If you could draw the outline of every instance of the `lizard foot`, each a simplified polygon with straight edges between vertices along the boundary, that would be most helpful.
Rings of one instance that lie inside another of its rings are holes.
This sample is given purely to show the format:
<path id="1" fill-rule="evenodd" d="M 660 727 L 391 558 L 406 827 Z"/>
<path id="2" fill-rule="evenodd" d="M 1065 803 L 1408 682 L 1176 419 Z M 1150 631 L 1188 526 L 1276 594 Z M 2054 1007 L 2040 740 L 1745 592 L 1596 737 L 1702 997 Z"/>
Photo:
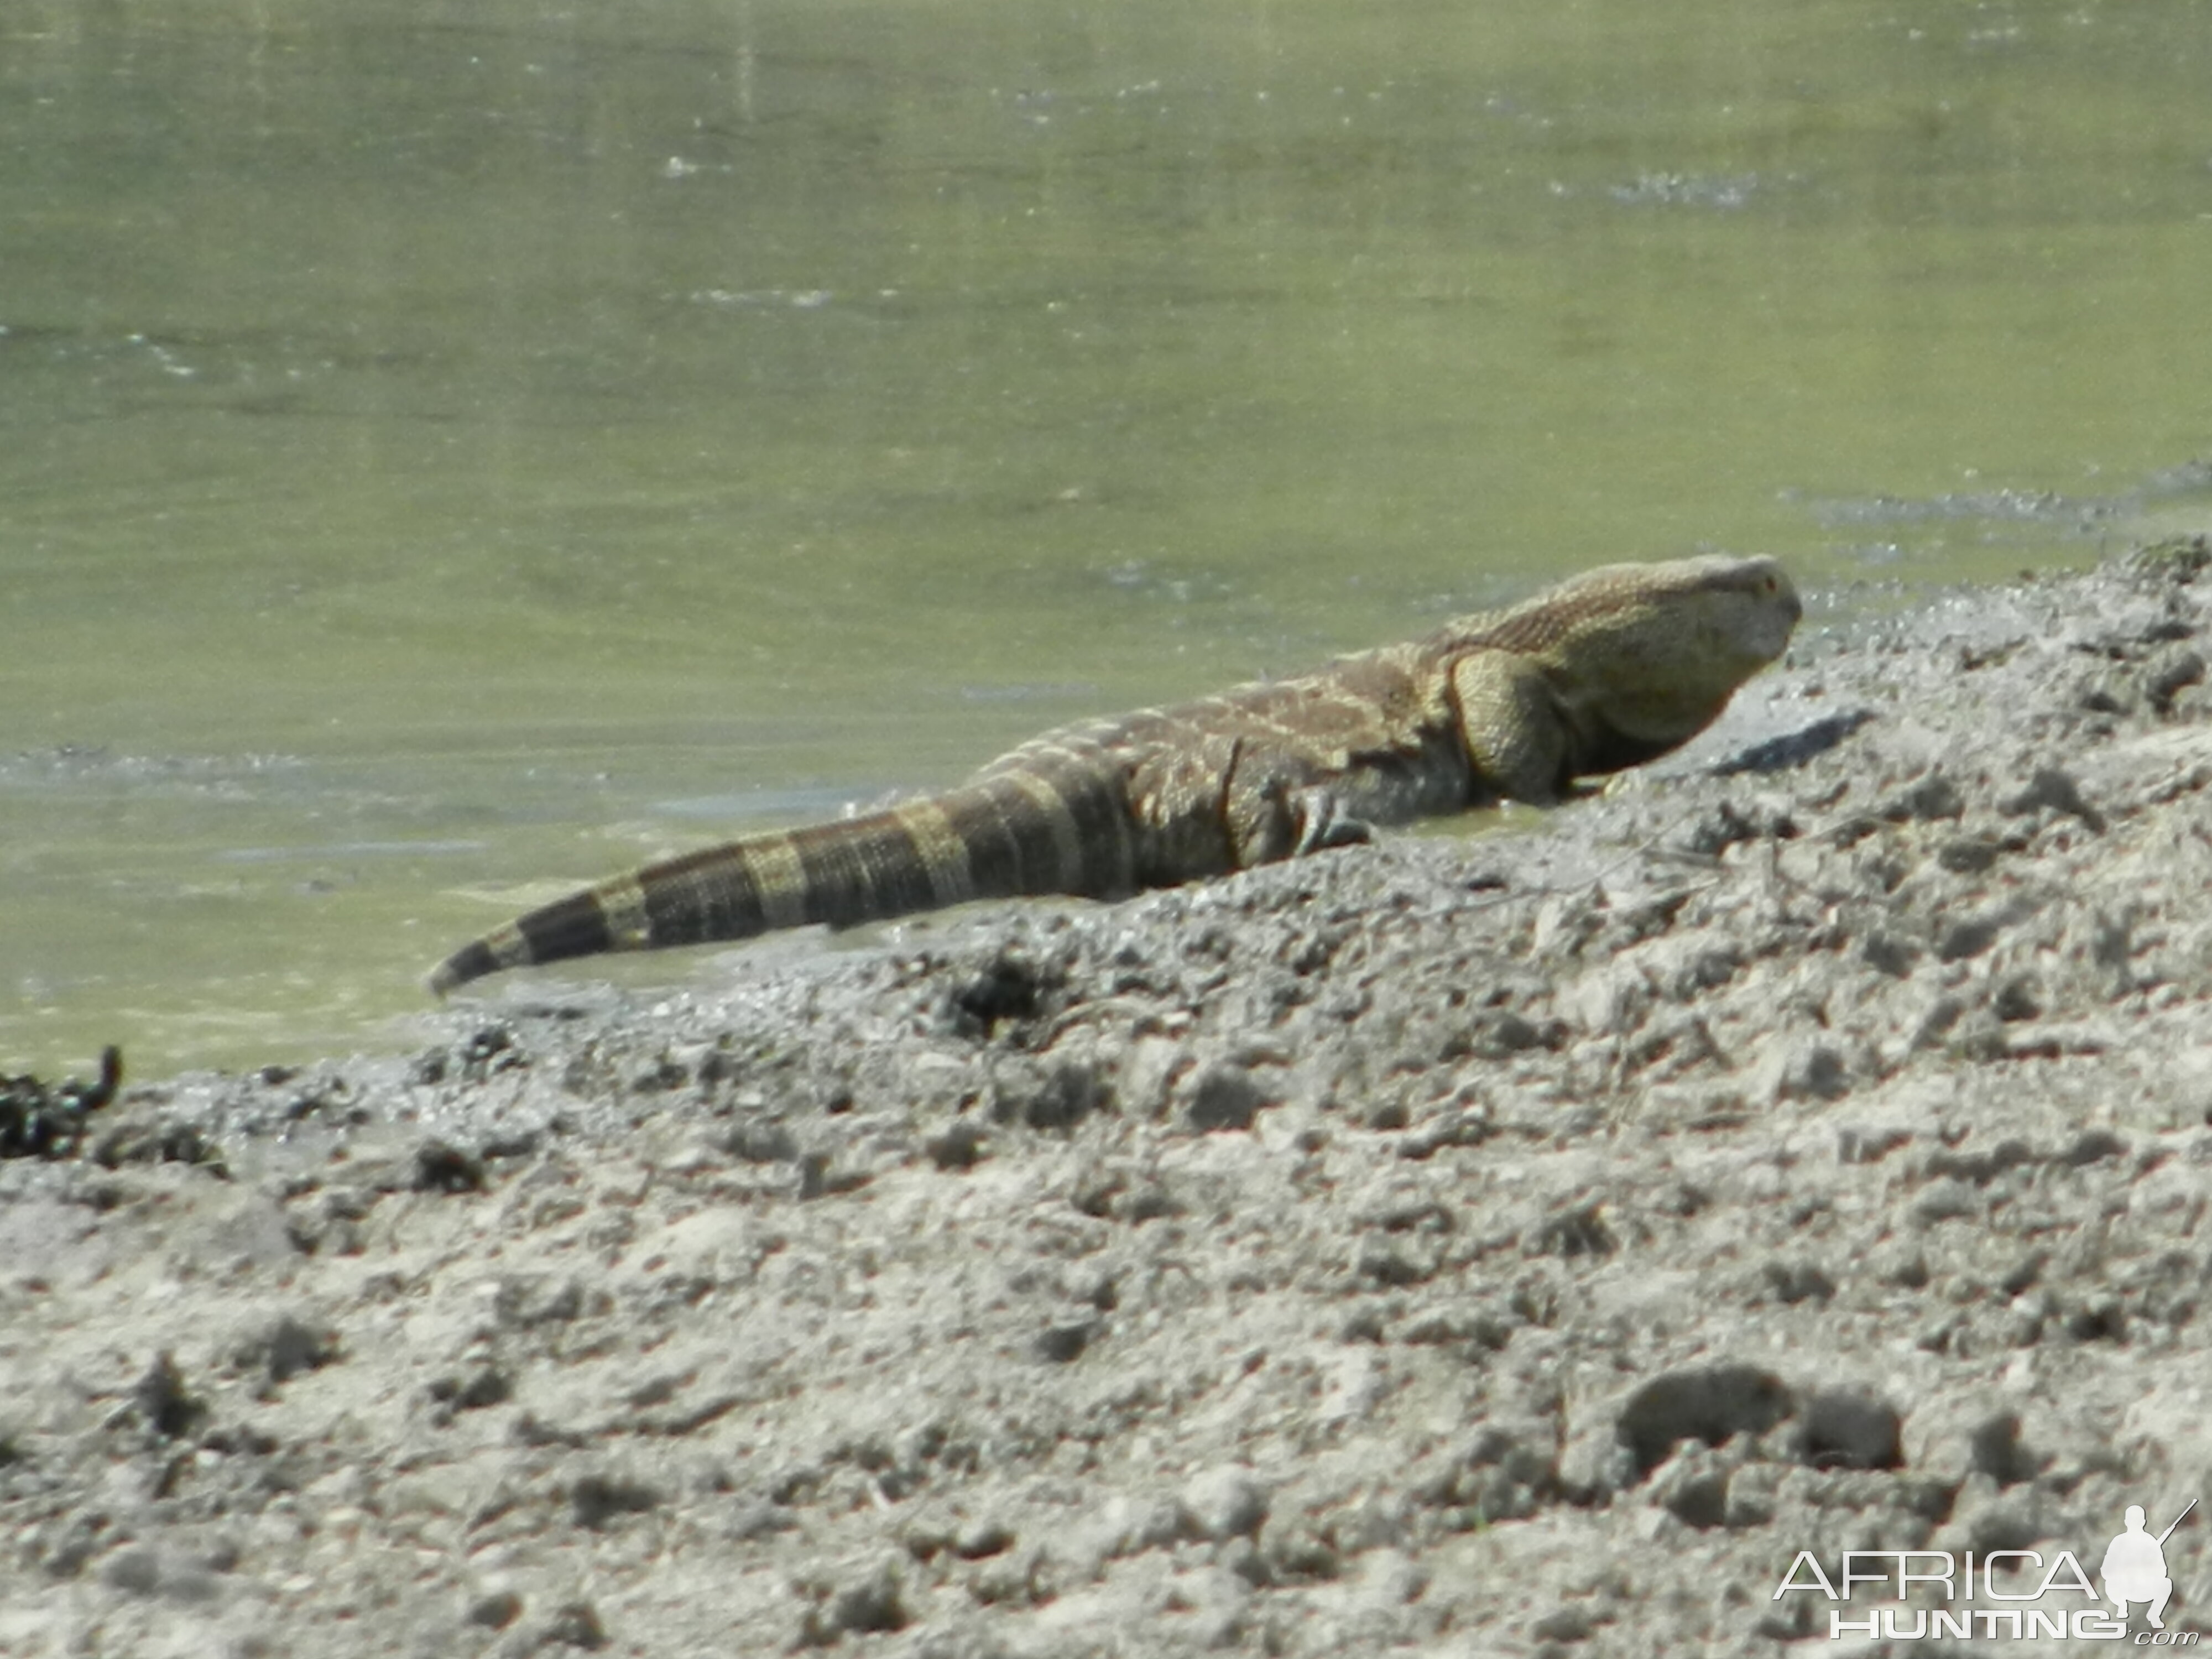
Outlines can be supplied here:
<path id="1" fill-rule="evenodd" d="M 1328 848 L 1370 843 L 1374 838 L 1373 827 L 1364 820 L 1341 814 L 1334 793 L 1323 788 L 1300 791 L 1295 801 L 1300 828 L 1292 856 L 1301 856 Z"/>

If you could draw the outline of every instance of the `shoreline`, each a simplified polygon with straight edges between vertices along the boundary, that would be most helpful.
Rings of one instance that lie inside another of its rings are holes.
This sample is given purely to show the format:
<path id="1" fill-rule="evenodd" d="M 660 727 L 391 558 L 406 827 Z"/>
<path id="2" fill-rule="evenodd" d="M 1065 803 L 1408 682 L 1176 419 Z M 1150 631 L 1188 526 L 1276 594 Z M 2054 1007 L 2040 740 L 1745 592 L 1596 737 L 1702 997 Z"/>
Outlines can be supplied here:
<path id="1" fill-rule="evenodd" d="M 1829 1632 L 1826 1598 L 1773 1592 L 1801 1552 L 2064 1550 L 2094 1565 L 2130 1504 L 2164 1521 L 2212 1488 L 2200 1219 L 2212 1105 L 2212 545 L 2199 536 L 2070 574 L 1968 592 L 1801 641 L 1698 742 L 1599 795 L 1476 837 L 1410 836 L 1114 905 L 991 905 L 835 954 L 769 940 L 665 995 L 539 980 L 435 1015 L 422 1052 L 131 1085 L 94 1119 L 87 1158 L 1 1162 L 0 1650 L 61 1652 L 331 1653 L 720 1652 L 836 1644 L 903 1656 L 1408 1650 L 1445 1656 L 1758 1651 Z M 2212 1632 L 2212 1538 L 2198 1511 L 2167 1543 L 2174 1631 Z"/>

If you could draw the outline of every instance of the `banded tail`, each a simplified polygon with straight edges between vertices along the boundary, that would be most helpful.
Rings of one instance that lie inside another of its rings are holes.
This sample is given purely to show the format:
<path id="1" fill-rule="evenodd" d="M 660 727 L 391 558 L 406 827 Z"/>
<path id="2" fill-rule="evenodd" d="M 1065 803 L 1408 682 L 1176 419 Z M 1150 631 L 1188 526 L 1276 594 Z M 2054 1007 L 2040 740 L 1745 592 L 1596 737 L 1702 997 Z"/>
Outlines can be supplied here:
<path id="1" fill-rule="evenodd" d="M 604 952 L 744 939 L 778 929 L 817 923 L 843 927 L 981 899 L 1055 893 L 1103 897 L 1128 893 L 1136 885 L 1136 836 L 1120 776 L 1094 764 L 1008 769 L 945 793 L 848 820 L 750 836 L 641 868 L 540 908 L 456 951 L 429 975 L 429 989 L 441 997 L 461 984 L 501 970 Z"/>

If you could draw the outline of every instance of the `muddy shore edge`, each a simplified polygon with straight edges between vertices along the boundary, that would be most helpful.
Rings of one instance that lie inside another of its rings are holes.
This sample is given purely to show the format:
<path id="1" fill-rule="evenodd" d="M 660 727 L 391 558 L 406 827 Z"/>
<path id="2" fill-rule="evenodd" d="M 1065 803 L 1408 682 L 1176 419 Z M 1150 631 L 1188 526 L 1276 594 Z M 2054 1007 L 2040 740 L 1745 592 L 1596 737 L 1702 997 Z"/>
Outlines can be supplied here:
<path id="1" fill-rule="evenodd" d="M 1477 836 L 1414 835 L 1123 904 L 986 906 L 834 952 L 801 938 L 726 953 L 680 991 L 636 995 L 548 975 L 456 1004 L 416 1054 L 126 1085 L 70 1156 L 0 1161 L 0 1653 L 13 1655 L 730 1655 L 827 1646 L 905 1659 L 1185 1655 L 1634 1656 L 1888 1650 L 1844 1620 L 2092 1605 L 2033 1570 L 1988 1584 L 1775 1593 L 1803 1552 L 1835 1575 L 1844 1551 L 2069 1552 L 2093 1576 L 2130 1504 L 2157 1530 L 2212 1490 L 2212 539 L 2144 548 L 2090 572 L 1954 592 L 1896 615 L 1806 627 L 1791 653 L 1694 746 L 1595 797 Z M 2170 1632 L 2212 1632 L 2212 1519 L 2203 1501 L 2166 1541 Z"/>

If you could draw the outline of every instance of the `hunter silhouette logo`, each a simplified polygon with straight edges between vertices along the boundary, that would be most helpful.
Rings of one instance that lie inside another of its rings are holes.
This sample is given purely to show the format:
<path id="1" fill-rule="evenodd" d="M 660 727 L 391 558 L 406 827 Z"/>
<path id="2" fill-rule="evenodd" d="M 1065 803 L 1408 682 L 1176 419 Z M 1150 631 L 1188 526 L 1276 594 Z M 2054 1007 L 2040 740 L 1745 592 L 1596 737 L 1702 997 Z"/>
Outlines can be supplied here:
<path id="1" fill-rule="evenodd" d="M 2145 1511 L 2139 1506 L 2130 1506 L 2124 1514 L 2125 1529 L 2111 1540 L 2100 1571 L 2106 1595 L 2123 1621 L 2127 1620 L 2131 1601 L 2149 1602 L 2148 1622 L 2154 1630 L 2164 1630 L 2162 1616 L 2173 1587 L 2163 1559 L 2163 1544 L 2197 1504 L 2193 1498 L 2179 1516 L 2154 1540 L 2145 1532 Z"/>
<path id="2" fill-rule="evenodd" d="M 1908 1641 L 1946 1637 L 1963 1640 L 2056 1639 L 2129 1641 L 2131 1607 L 2145 1607 L 2148 1628 L 2132 1634 L 2133 1646 L 2196 1647 L 2198 1632 L 2168 1632 L 2163 1619 L 2175 1587 L 2164 1553 L 2166 1543 L 2197 1504 L 2193 1498 L 2161 1532 L 2151 1534 L 2142 1506 L 2125 1510 L 2123 1530 L 2112 1536 L 2100 1565 L 2102 1595 L 2072 1551 L 1995 1550 L 1960 1556 L 1938 1550 L 1845 1551 L 1839 1577 L 1832 1581 L 1813 1551 L 1801 1551 L 1769 1599 L 1778 1601 L 1794 1593 L 1812 1593 L 1848 1606 L 1856 1589 L 1889 1586 L 1893 1602 L 1905 1604 L 1920 1585 L 1919 1606 L 1869 1607 L 1863 1618 L 1847 1618 L 1841 1605 L 1830 1609 L 1830 1636 Z M 1928 1606 L 1931 1595 L 1947 1606 Z"/>

